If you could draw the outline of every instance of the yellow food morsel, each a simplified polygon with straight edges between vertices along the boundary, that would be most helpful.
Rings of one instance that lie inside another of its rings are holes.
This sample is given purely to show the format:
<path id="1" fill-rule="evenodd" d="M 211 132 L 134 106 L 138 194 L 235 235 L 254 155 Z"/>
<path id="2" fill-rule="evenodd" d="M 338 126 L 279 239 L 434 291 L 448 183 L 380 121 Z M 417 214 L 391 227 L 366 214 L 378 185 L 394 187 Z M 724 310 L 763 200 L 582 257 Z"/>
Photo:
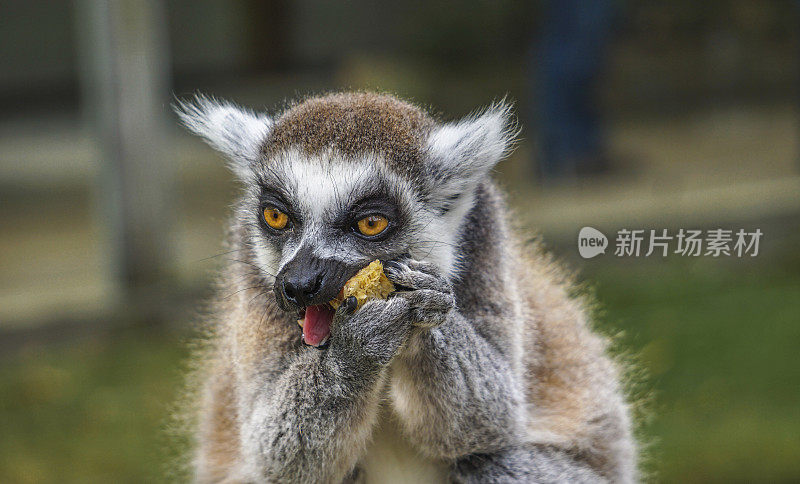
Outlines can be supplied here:
<path id="1" fill-rule="evenodd" d="M 379 260 L 375 260 L 358 272 L 350 279 L 345 284 L 338 296 L 329 303 L 335 308 L 338 308 L 344 300 L 351 296 L 355 296 L 358 302 L 357 308 L 361 308 L 368 300 L 380 298 L 384 299 L 395 290 L 394 286 L 385 275 L 382 264 Z"/>

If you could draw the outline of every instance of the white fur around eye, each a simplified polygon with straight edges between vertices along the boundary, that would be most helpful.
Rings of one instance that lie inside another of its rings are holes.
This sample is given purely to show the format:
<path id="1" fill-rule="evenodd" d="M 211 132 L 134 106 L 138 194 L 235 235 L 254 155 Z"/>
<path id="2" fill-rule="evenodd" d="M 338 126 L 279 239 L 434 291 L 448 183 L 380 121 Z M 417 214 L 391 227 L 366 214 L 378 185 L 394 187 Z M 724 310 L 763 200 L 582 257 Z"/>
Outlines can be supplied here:
<path id="1" fill-rule="evenodd" d="M 272 160 L 269 171 L 283 181 L 287 192 L 291 194 L 290 204 L 300 212 L 303 222 L 303 235 L 296 247 L 284 251 L 279 264 L 279 271 L 303 246 L 311 248 L 317 257 L 352 262 L 363 259 L 349 247 L 345 247 L 330 240 L 327 233 L 333 217 L 350 207 L 367 193 L 368 189 L 377 185 L 389 187 L 400 196 L 402 204 L 414 204 L 414 192 L 409 182 L 388 169 L 383 161 L 372 155 L 364 155 L 360 160 L 344 159 L 335 153 L 313 156 L 303 154 L 297 150 L 292 149 L 285 152 L 277 159 Z"/>
<path id="2" fill-rule="evenodd" d="M 310 247 L 316 257 L 351 263 L 362 259 L 360 254 L 331 240 L 326 232 L 332 216 L 351 205 L 364 195 L 366 187 L 379 185 L 388 187 L 401 198 L 403 204 L 411 208 L 413 229 L 407 234 L 411 255 L 416 259 L 436 264 L 442 272 L 452 276 L 458 271 L 458 261 L 455 252 L 461 222 L 472 204 L 473 194 L 466 194 L 446 213 L 442 214 L 420 203 L 410 182 L 389 170 L 383 162 L 373 156 L 364 156 L 363 160 L 343 160 L 335 155 L 323 156 L 307 156 L 296 150 L 289 150 L 272 162 L 269 171 L 285 182 L 287 192 L 291 194 L 290 204 L 300 212 L 303 220 L 303 234 L 301 239 L 285 247 L 282 254 L 267 254 L 268 248 L 257 250 L 259 260 L 277 274 L 287 262 L 293 259 L 302 247 Z M 254 231 L 254 239 L 259 236 Z"/>

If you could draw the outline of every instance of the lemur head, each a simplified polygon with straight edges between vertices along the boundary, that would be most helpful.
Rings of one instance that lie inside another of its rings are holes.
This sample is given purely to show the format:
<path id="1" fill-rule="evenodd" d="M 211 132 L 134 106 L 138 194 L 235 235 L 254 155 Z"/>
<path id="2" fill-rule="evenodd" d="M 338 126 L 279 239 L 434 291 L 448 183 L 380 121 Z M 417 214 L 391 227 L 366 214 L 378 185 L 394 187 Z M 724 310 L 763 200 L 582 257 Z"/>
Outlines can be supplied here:
<path id="1" fill-rule="evenodd" d="M 385 260 L 407 253 L 417 259 L 435 262 L 445 274 L 455 275 L 459 265 L 456 243 L 464 218 L 473 204 L 475 189 L 509 150 L 515 132 L 509 127 L 509 108 L 501 102 L 455 123 L 439 124 L 417 107 L 387 95 L 368 93 L 344 93 L 306 99 L 274 117 L 203 97 L 176 106 L 183 123 L 228 158 L 230 167 L 246 188 L 237 216 L 255 265 L 265 283 L 273 285 L 280 306 L 288 310 L 323 304 L 334 297 L 347 279 L 373 259 Z"/>

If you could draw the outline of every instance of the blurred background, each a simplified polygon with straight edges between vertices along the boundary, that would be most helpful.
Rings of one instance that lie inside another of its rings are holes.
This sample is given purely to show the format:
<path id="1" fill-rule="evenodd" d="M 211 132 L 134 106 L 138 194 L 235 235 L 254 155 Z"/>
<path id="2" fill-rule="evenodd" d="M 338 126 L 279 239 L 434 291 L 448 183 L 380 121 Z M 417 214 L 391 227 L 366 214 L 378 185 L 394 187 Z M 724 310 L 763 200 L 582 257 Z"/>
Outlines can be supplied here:
<path id="1" fill-rule="evenodd" d="M 414 1 L 276 1 L 146 0 L 92 1 L 0 0 L 0 471 L 0 482 L 162 482 L 182 443 L 168 437 L 170 408 L 179 394 L 187 347 L 215 270 L 224 262 L 221 246 L 227 212 L 238 188 L 217 154 L 178 127 L 169 102 L 200 91 L 275 113 L 290 99 L 341 88 L 390 91 L 426 107 L 447 120 L 506 96 L 514 101 L 522 132 L 518 150 L 497 168 L 496 178 L 507 188 L 517 223 L 544 241 L 598 300 L 597 324 L 635 364 L 630 380 L 646 454 L 646 479 L 658 482 L 799 482 L 800 474 L 800 160 L 798 137 L 800 2 L 747 0 Z M 612 238 L 618 229 L 759 229 L 763 232 L 758 257 L 615 257 L 612 251 L 587 261 L 577 255 L 577 233 L 584 225 L 599 228 Z"/>

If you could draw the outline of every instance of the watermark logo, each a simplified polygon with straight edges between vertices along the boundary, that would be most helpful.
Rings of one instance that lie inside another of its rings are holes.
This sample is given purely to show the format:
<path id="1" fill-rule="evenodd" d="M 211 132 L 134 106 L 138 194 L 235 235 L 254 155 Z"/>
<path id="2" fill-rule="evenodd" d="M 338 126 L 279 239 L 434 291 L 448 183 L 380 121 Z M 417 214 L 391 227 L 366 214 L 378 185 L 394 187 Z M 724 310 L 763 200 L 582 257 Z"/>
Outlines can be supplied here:
<path id="1" fill-rule="evenodd" d="M 635 229 L 621 229 L 616 232 L 614 257 L 665 257 L 674 254 L 684 257 L 708 256 L 716 258 L 724 256 L 731 257 L 758 256 L 759 246 L 763 233 L 759 228 L 753 231 L 737 230 L 717 228 L 709 230 L 683 229 L 671 233 L 666 229 L 655 230 Z M 578 234 L 578 247 L 581 257 L 588 259 L 604 253 L 610 242 L 603 233 L 591 227 L 583 227 Z"/>
<path id="2" fill-rule="evenodd" d="M 587 259 L 592 258 L 600 254 L 605 254 L 605 251 L 609 243 L 607 237 L 600 231 L 592 227 L 582 227 L 578 235 L 578 247 L 581 257 Z"/>

